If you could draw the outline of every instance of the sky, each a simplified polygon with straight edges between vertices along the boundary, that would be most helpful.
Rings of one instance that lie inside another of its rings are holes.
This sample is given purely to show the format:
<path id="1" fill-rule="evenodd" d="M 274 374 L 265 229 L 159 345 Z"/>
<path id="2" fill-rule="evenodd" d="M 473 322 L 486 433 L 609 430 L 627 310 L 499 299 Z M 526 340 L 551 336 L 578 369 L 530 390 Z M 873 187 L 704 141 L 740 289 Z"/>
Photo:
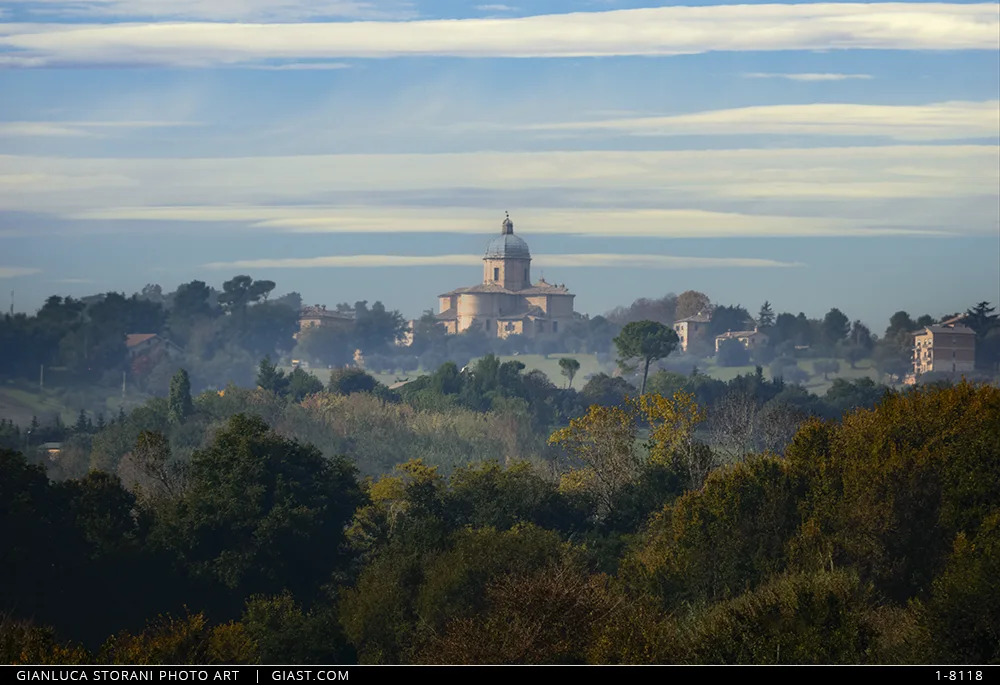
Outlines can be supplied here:
<path id="1" fill-rule="evenodd" d="M 639 0 L 537 0 L 496 4 L 431 0 L 0 0 L 0 304 L 32 312 L 51 294 L 76 296 L 203 280 L 217 287 L 239 273 L 277 282 L 277 292 L 299 291 L 308 304 L 380 300 L 410 318 L 435 306 L 438 293 L 480 281 L 482 252 L 508 213 L 531 249 L 533 274 L 574 291 L 577 310 L 595 315 L 636 299 L 699 289 L 719 303 L 821 316 L 833 306 L 881 331 L 894 311 L 941 316 L 984 300 L 1000 303 L 1000 5 L 993 3 L 662 4 Z"/>

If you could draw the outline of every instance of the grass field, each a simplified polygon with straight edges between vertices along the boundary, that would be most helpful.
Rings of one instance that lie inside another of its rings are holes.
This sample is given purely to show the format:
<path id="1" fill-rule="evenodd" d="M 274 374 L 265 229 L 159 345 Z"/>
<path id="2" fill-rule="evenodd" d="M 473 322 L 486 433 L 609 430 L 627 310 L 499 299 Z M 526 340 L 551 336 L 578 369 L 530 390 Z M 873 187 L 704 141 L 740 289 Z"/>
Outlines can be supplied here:
<path id="1" fill-rule="evenodd" d="M 103 412 L 107 418 L 116 413 L 121 402 L 120 392 L 110 388 L 100 391 L 64 391 L 48 387 L 41 391 L 33 384 L 7 382 L 0 385 L 0 418 L 10 419 L 21 425 L 27 425 L 33 415 L 45 422 L 58 413 L 64 422 L 73 424 L 80 409 L 84 408 L 92 414 Z M 581 367 L 573 383 L 576 389 L 582 388 L 588 376 L 603 371 L 595 355 L 583 354 L 526 355 L 500 357 L 501 361 L 517 360 L 524 364 L 526 371 L 541 370 L 556 386 L 565 387 L 566 379 L 561 373 L 558 363 L 561 357 L 570 357 L 579 360 Z M 879 375 L 870 359 L 858 363 L 856 369 L 851 369 L 847 362 L 841 361 L 839 373 L 829 375 L 829 381 L 814 372 L 814 364 L 821 360 L 803 359 L 798 364 L 811 375 L 805 386 L 809 391 L 818 395 L 825 394 L 835 378 L 854 379 L 866 377 L 879 381 Z M 755 366 L 737 367 L 718 367 L 710 360 L 702 360 L 698 366 L 700 371 L 716 379 L 728 381 L 740 374 L 753 374 Z M 423 370 L 404 374 L 373 374 L 382 383 L 390 386 L 403 378 L 414 379 L 425 373 Z M 307 370 L 325 384 L 329 381 L 329 369 L 316 368 Z M 125 404 L 127 409 L 142 401 L 142 396 L 128 397 Z M 765 367 L 764 374 L 769 378 L 771 373 Z M 291 372 L 291 367 L 284 367 L 285 372 Z"/>
<path id="2" fill-rule="evenodd" d="M 594 354 L 567 354 L 539 355 L 525 354 L 513 356 L 500 356 L 501 362 L 517 360 L 525 365 L 525 371 L 540 370 L 557 386 L 565 387 L 566 379 L 561 373 L 558 360 L 566 356 L 580 361 L 581 367 L 574 381 L 574 388 L 582 388 L 588 376 L 599 373 L 603 370 Z M 816 362 L 829 360 L 811 359 L 800 359 L 799 366 L 811 375 L 805 386 L 813 394 L 824 395 L 836 377 L 851 380 L 867 377 L 879 382 L 879 375 L 872 360 L 863 360 L 857 363 L 857 369 L 851 369 L 847 362 L 841 360 L 839 373 L 829 375 L 828 380 L 815 372 L 814 366 Z M 737 367 L 722 367 L 715 365 L 711 358 L 698 362 L 698 370 L 718 380 L 729 381 L 739 375 L 754 374 L 755 365 Z M 404 374 L 371 374 L 382 384 L 391 385 L 402 379 L 414 379 L 428 372 L 420 370 Z M 329 377 L 329 369 L 308 369 L 311 373 L 326 384 Z M 770 370 L 765 366 L 764 375 L 770 380 Z M 284 367 L 284 372 L 291 373 L 291 367 Z"/>
<path id="3" fill-rule="evenodd" d="M 51 421 L 57 413 L 68 426 L 76 421 L 79 412 L 82 408 L 93 417 L 102 412 L 106 419 L 115 415 L 122 404 L 120 389 L 106 388 L 89 388 L 85 390 L 80 389 L 47 387 L 41 390 L 33 384 L 7 382 L 0 385 L 0 418 L 9 419 L 22 426 L 27 426 L 33 416 L 43 423 Z M 134 393 L 124 401 L 124 407 L 127 411 L 146 400 L 146 396 Z"/>
<path id="4" fill-rule="evenodd" d="M 867 377 L 878 382 L 881 376 L 875 368 L 873 360 L 862 360 L 856 364 L 857 369 L 851 369 L 850 364 L 839 359 L 840 369 L 838 373 L 829 375 L 828 379 L 824 379 L 822 374 L 816 374 L 814 364 L 821 361 L 830 361 L 821 359 L 799 359 L 799 366 L 810 374 L 810 378 L 805 382 L 804 387 L 814 394 L 823 395 L 832 385 L 834 379 L 839 378 L 850 380 Z M 731 380 L 738 375 L 755 374 L 755 366 L 733 367 L 718 367 L 710 360 L 706 360 L 697 367 L 702 372 L 714 378 L 725 381 Z M 763 373 L 766 378 L 771 379 L 769 368 L 764 367 Z"/>

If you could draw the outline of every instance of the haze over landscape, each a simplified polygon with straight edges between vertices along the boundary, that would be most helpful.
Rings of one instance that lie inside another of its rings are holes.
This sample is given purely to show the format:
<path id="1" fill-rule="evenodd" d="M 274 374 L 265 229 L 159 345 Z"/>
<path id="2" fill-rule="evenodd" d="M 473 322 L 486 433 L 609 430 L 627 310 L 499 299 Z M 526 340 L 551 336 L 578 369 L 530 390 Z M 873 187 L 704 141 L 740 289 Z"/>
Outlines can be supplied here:
<path id="1" fill-rule="evenodd" d="M 575 289 L 578 310 L 596 314 L 638 297 L 694 289 L 749 306 L 769 298 L 784 309 L 818 316 L 834 305 L 875 325 L 900 308 L 944 314 L 1000 293 L 998 182 L 1000 75 L 997 4 L 902 3 L 880 6 L 877 13 L 849 4 L 643 6 L 641 2 L 533 2 L 530 6 L 447 2 L 52 2 L 5 2 L 0 19 L 0 250 L 0 276 L 18 311 L 34 311 L 48 295 L 138 290 L 152 280 L 170 289 L 195 277 L 220 283 L 239 271 L 275 280 L 312 302 L 381 300 L 411 317 L 434 305 L 434 296 L 475 273 L 484 244 L 508 209 L 533 248 L 535 271 Z"/>
<path id="2" fill-rule="evenodd" d="M 984 681 L 982 665 L 1000 665 L 1000 3 L 645 4 L 639 0 L 545 0 L 513 5 L 391 0 L 0 0 L 0 663 L 15 666 L 18 680 L 346 681 L 354 665 L 918 665 L 930 679 Z"/>

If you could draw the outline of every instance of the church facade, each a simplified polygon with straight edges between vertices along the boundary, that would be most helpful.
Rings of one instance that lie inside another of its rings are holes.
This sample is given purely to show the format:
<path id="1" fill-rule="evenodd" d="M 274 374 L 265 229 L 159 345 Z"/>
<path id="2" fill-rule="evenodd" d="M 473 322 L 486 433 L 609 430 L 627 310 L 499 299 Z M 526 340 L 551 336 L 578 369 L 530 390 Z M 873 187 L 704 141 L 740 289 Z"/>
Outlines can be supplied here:
<path id="1" fill-rule="evenodd" d="M 531 257 L 527 243 L 514 233 L 513 223 L 508 216 L 502 224 L 501 233 L 490 242 L 483 258 L 483 281 L 477 285 L 455 289 L 439 296 L 439 312 L 435 317 L 451 335 L 474 329 L 483 330 L 488 336 L 504 338 L 513 335 L 532 337 L 556 334 L 574 318 L 574 295 L 562 285 L 549 284 L 543 279 L 531 283 Z"/>

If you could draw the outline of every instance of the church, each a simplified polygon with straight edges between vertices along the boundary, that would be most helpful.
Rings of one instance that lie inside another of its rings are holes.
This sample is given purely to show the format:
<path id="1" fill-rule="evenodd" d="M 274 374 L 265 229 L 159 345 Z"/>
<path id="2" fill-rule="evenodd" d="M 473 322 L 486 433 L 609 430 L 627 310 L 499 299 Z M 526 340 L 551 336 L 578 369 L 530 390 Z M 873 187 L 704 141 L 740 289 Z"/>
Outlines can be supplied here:
<path id="1" fill-rule="evenodd" d="M 482 330 L 490 337 L 505 338 L 512 335 L 534 337 L 557 333 L 574 318 L 574 297 L 565 286 L 549 284 L 541 277 L 536 284 L 531 282 L 531 256 L 527 243 L 514 233 L 514 226 L 508 215 L 503 222 L 500 234 L 491 240 L 486 249 L 483 259 L 484 267 L 482 284 L 452 290 L 439 296 L 439 312 L 435 317 L 451 335 L 474 329 Z"/>

